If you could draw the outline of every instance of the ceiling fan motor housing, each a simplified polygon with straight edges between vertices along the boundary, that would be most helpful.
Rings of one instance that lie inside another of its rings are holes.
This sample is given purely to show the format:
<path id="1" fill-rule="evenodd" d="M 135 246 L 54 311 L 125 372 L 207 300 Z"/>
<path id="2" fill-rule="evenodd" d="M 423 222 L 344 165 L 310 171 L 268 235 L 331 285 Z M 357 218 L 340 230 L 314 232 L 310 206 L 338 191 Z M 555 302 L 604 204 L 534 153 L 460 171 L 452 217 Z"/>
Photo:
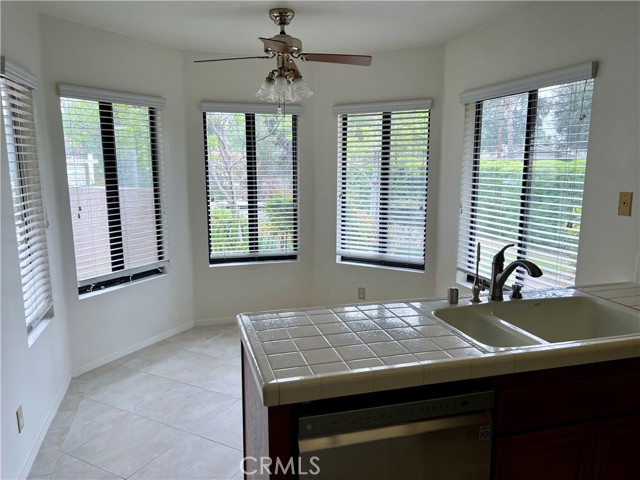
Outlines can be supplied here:
<path id="1" fill-rule="evenodd" d="M 270 38 L 272 40 L 285 43 L 289 54 L 294 54 L 302 52 L 302 42 L 297 38 L 288 35 L 285 31 L 285 26 L 289 25 L 295 14 L 293 10 L 286 8 L 274 8 L 269 11 L 269 15 L 276 25 L 280 27 L 280 33 Z M 272 50 L 265 46 L 265 52 L 269 54 Z"/>
<path id="2" fill-rule="evenodd" d="M 282 42 L 287 44 L 288 48 L 290 54 L 298 53 L 302 52 L 302 43 L 299 39 L 286 34 L 279 34 L 272 37 L 271 36 L 271 40 Z M 265 48 L 265 52 L 269 50 L 268 48 Z"/>

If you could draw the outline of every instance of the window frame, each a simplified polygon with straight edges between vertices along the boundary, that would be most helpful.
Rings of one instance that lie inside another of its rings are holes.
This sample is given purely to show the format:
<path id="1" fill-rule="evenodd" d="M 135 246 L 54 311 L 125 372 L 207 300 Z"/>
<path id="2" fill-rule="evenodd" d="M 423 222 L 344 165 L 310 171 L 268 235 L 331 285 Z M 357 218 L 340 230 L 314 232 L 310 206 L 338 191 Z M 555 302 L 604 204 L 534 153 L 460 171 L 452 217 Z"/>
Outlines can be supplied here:
<path id="1" fill-rule="evenodd" d="M 300 253 L 299 198 L 299 163 L 298 150 L 299 118 L 302 112 L 302 107 L 298 105 L 286 105 L 286 112 L 278 113 L 273 107 L 260 104 L 233 104 L 202 102 L 203 141 L 205 170 L 205 188 L 207 204 L 207 229 L 209 266 L 214 267 L 234 265 L 243 265 L 298 261 Z M 245 144 L 247 183 L 247 202 L 249 245 L 249 254 L 233 254 L 218 256 L 213 255 L 211 237 L 211 220 L 210 201 L 211 197 L 210 180 L 209 149 L 207 131 L 207 117 L 208 113 L 228 113 L 243 114 L 245 118 Z M 257 166 L 259 161 L 257 157 L 256 124 L 256 114 L 285 115 L 291 115 L 292 153 L 292 185 L 293 193 L 292 202 L 295 208 L 292 214 L 293 226 L 293 244 L 292 253 L 269 255 L 260 255 L 259 244 L 260 239 L 258 217 L 258 177 Z"/>
<path id="2" fill-rule="evenodd" d="M 592 80 L 596 77 L 597 62 L 585 63 L 487 87 L 467 91 L 460 94 L 460 100 L 466 107 L 468 117 L 471 106 L 474 110 L 473 118 L 465 118 L 465 123 L 473 121 L 473 134 L 469 128 L 465 128 L 465 144 L 468 134 L 473 135 L 470 161 L 466 157 L 462 163 L 469 162 L 471 166 L 466 175 L 472 177 L 466 180 L 463 166 L 461 197 L 460 235 L 465 235 L 465 255 L 463 255 L 463 241 L 458 242 L 457 269 L 462 275 L 465 282 L 472 283 L 475 279 L 475 273 L 464 259 L 475 253 L 477 240 L 474 234 L 478 209 L 477 204 L 480 193 L 480 157 L 482 138 L 483 102 L 518 95 L 527 95 L 526 118 L 523 143 L 519 209 L 519 216 L 517 240 L 512 241 L 517 258 L 525 258 L 530 244 L 527 233 L 533 220 L 528 219 L 529 206 L 531 199 L 531 191 L 535 186 L 533 166 L 536 143 L 535 133 L 537 128 L 539 91 L 547 87 L 559 87 L 563 85 Z M 523 269 L 518 268 L 509 280 L 509 285 L 516 283 L 525 283 L 529 280 Z M 488 287 L 490 279 L 481 274 L 479 281 Z M 466 218 L 462 213 L 466 206 L 470 210 Z M 554 269 L 554 283 L 558 286 L 557 273 Z M 574 269 L 577 267 L 579 252 L 576 253 Z M 468 205 L 464 205 L 465 195 L 468 196 Z M 462 263 L 467 263 L 467 268 L 462 268 Z M 582 186 L 584 192 L 584 179 Z"/>
<path id="3" fill-rule="evenodd" d="M 397 269 L 420 273 L 424 273 L 426 269 L 428 178 L 428 173 L 431 127 L 431 111 L 432 101 L 428 99 L 361 104 L 335 105 L 332 110 L 338 117 L 338 188 L 336 234 L 336 262 L 340 264 L 354 264 L 364 266 Z M 347 244 L 342 225 L 346 212 L 346 203 L 341 200 L 347 196 L 347 183 L 346 179 L 348 166 L 349 115 L 381 114 L 380 141 L 380 188 L 379 193 L 380 215 L 377 227 L 377 252 L 370 255 L 388 255 L 390 212 L 389 206 L 391 195 L 390 187 L 392 178 L 391 164 L 392 154 L 391 142 L 393 131 L 393 114 L 400 114 L 410 111 L 425 111 L 428 116 L 426 127 L 426 148 L 424 195 L 424 205 L 420 207 L 424 213 L 423 250 L 421 263 L 414 263 L 376 258 L 372 258 L 364 254 L 360 256 L 341 253 L 341 247 Z"/>
<path id="4" fill-rule="evenodd" d="M 96 292 L 107 291 L 116 286 L 130 284 L 140 280 L 168 273 L 169 260 L 168 255 L 163 174 L 162 143 L 158 125 L 160 121 L 161 111 L 165 104 L 164 98 L 159 97 L 60 84 L 58 90 L 60 99 L 96 101 L 98 109 L 100 132 L 100 141 L 103 163 L 105 187 L 106 206 L 110 216 L 108 223 L 109 246 L 108 251 L 112 272 L 77 281 L 79 297 Z M 123 220 L 120 207 L 120 196 L 122 192 L 118 180 L 118 158 L 116 146 L 115 121 L 113 107 L 118 104 L 133 107 L 146 108 L 150 151 L 155 237 L 158 261 L 143 265 L 126 268 L 124 254 Z M 67 181 L 69 173 L 67 169 Z"/>

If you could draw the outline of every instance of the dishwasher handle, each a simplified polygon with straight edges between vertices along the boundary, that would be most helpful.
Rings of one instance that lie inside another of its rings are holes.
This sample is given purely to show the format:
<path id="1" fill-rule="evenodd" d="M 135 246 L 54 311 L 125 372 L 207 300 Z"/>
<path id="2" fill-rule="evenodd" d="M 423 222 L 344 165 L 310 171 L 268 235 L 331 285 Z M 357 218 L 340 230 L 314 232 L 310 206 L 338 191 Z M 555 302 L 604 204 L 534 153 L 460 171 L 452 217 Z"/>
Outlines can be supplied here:
<path id="1" fill-rule="evenodd" d="M 300 453 L 307 453 L 322 450 L 361 444 L 376 441 L 396 438 L 476 425 L 479 427 L 479 441 L 490 440 L 492 419 L 488 411 L 444 417 L 414 422 L 398 424 L 375 428 L 299 439 L 298 444 Z"/>

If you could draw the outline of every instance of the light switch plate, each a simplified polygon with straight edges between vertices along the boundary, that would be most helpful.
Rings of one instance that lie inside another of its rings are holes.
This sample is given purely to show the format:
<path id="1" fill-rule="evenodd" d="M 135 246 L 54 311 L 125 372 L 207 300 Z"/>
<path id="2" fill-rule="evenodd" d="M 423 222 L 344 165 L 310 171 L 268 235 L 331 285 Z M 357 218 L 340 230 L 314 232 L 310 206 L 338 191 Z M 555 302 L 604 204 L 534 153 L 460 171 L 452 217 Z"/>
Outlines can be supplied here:
<path id="1" fill-rule="evenodd" d="M 633 192 L 620 192 L 619 199 L 618 211 L 618 215 L 623 216 L 631 216 L 631 208 L 632 202 Z"/>

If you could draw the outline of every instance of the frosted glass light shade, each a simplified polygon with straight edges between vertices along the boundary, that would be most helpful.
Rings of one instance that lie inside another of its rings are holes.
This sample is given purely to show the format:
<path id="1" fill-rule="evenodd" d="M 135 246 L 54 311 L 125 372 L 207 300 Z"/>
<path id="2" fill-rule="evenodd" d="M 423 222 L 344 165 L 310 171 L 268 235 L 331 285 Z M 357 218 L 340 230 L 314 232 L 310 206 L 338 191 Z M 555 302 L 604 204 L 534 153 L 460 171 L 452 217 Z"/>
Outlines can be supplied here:
<path id="1" fill-rule="evenodd" d="M 296 78 L 292 84 L 293 96 L 296 100 L 293 101 L 299 101 L 303 99 L 309 98 L 314 94 L 309 88 L 306 83 L 302 78 Z"/>
<path id="2" fill-rule="evenodd" d="M 279 76 L 272 80 L 268 77 L 262 84 L 260 88 L 256 93 L 256 97 L 264 101 L 281 104 L 292 103 L 296 103 L 304 99 L 311 97 L 313 93 L 308 87 L 302 78 L 297 78 L 290 83 L 285 77 Z"/>
<path id="3" fill-rule="evenodd" d="M 273 95 L 274 91 L 274 81 L 268 78 L 263 81 L 263 82 L 260 88 L 256 93 L 256 97 L 264 101 L 272 102 Z"/>

